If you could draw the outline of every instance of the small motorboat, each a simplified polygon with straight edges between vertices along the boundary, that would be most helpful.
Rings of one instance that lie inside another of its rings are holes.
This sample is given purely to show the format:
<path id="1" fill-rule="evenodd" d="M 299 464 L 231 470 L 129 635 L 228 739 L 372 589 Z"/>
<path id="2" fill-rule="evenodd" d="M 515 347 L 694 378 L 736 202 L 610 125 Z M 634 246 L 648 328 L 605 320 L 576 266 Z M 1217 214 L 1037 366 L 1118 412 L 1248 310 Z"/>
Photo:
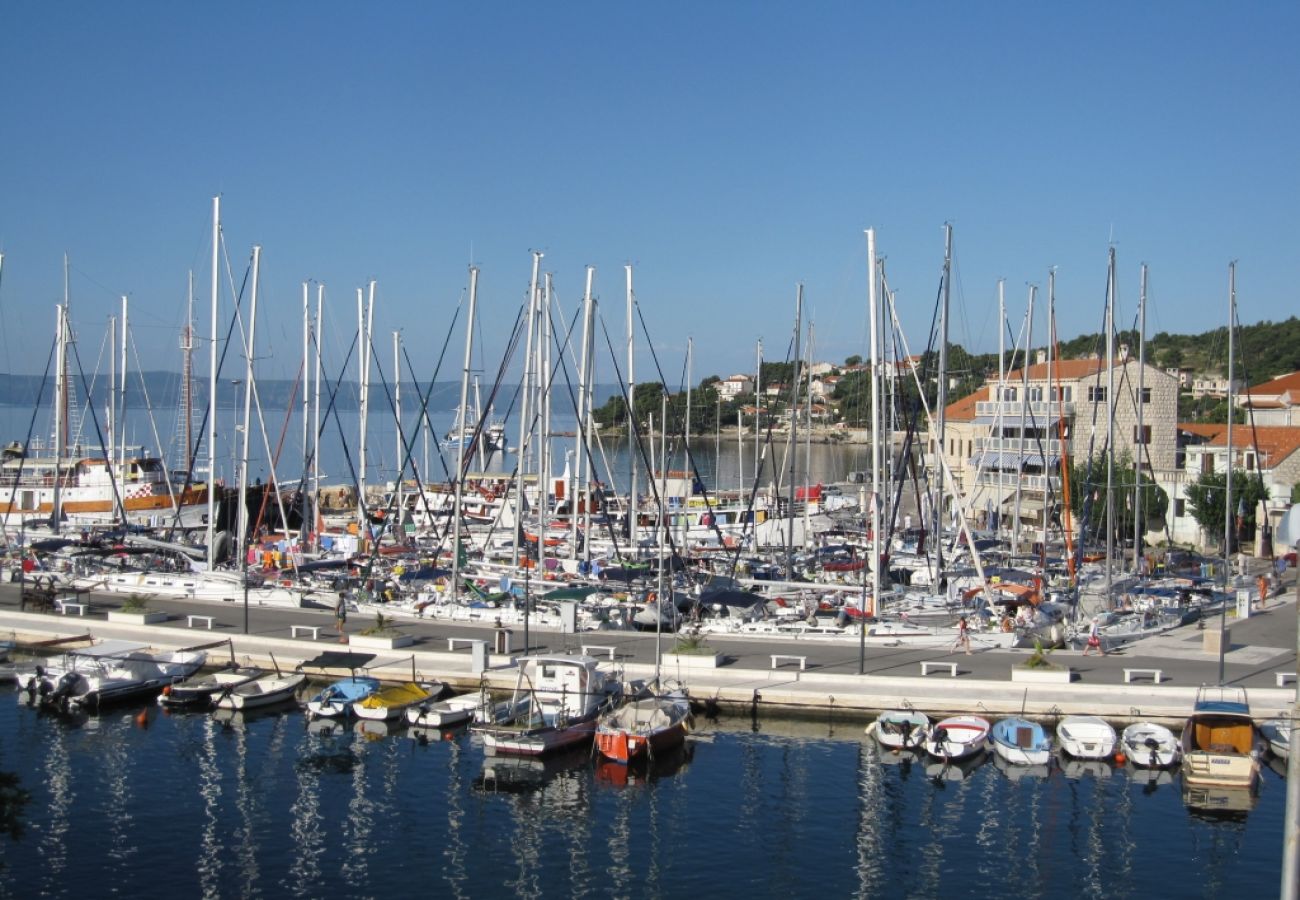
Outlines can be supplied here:
<path id="1" fill-rule="evenodd" d="M 353 704 L 365 699 L 379 690 L 381 685 L 378 679 L 365 676 L 353 676 L 337 680 L 323 689 L 306 703 L 310 716 L 323 718 L 346 717 L 352 713 Z"/>
<path id="2" fill-rule="evenodd" d="M 267 673 L 224 692 L 217 699 L 215 705 L 219 709 L 246 710 L 271 706 L 291 700 L 306 679 L 306 674 L 296 673 L 285 675 Z"/>
<path id="3" fill-rule="evenodd" d="M 1046 730 L 1041 724 L 1019 717 L 1008 717 L 998 720 L 992 727 L 990 736 L 994 753 L 1000 758 L 1013 765 L 1034 766 L 1047 766 L 1051 760 L 1052 741 Z"/>
<path id="4" fill-rule="evenodd" d="M 188 678 L 201 668 L 206 660 L 206 652 L 199 650 L 150 652 L 147 645 L 121 640 L 108 640 L 87 648 L 66 652 L 61 664 L 37 665 L 24 685 L 24 690 L 44 705 L 66 708 L 72 706 L 93 710 L 115 703 L 155 697 L 165 685 Z"/>
<path id="5" fill-rule="evenodd" d="M 875 737 L 876 741 L 884 747 L 894 751 L 908 750 L 923 746 L 931 724 L 929 717 L 922 713 L 906 710 L 888 710 L 881 713 L 877 719 L 867 727 L 867 733 Z"/>
<path id="6" fill-rule="evenodd" d="M 1072 757 L 1083 760 L 1098 760 L 1111 758 L 1117 744 L 1117 736 L 1114 728 L 1100 717 L 1088 715 L 1068 715 L 1061 720 L 1056 729 L 1057 741 L 1062 751 Z"/>
<path id="7" fill-rule="evenodd" d="M 492 703 L 480 692 L 470 692 L 431 702 L 427 702 L 406 708 L 406 717 L 409 724 L 422 728 L 439 728 L 457 725 L 468 722 L 485 703 Z"/>
<path id="8" fill-rule="evenodd" d="M 440 696 L 446 686 L 443 682 L 407 682 L 384 687 L 352 705 L 353 713 L 362 719 L 385 721 L 401 718 L 407 709 L 432 700 Z"/>
<path id="9" fill-rule="evenodd" d="M 159 704 L 169 708 L 206 707 L 213 705 L 219 696 L 265 674 L 265 670 L 255 666 L 244 666 L 218 670 L 214 672 L 199 674 L 163 687 L 158 699 Z"/>
<path id="10" fill-rule="evenodd" d="M 1265 744 L 1252 719 L 1245 690 L 1241 688 L 1202 687 L 1198 690 L 1192 713 L 1188 718 L 1181 737 L 1183 782 L 1185 786 L 1244 788 L 1253 788 L 1257 782 Z"/>
<path id="11" fill-rule="evenodd" d="M 990 725 L 987 720 L 973 715 L 960 715 L 944 719 L 934 725 L 925 739 L 924 744 L 927 753 L 937 758 L 951 761 L 975 755 L 986 748 L 989 739 Z"/>
<path id="12" fill-rule="evenodd" d="M 1264 721 L 1259 724 L 1259 732 L 1268 745 L 1272 753 L 1279 758 L 1285 760 L 1289 758 L 1289 743 L 1293 726 L 1289 719 L 1278 718 Z"/>
<path id="13" fill-rule="evenodd" d="M 1167 727 L 1151 722 L 1139 722 L 1128 726 L 1122 731 L 1119 741 L 1119 747 L 1132 765 L 1142 768 L 1161 769 L 1172 767 L 1178 763 L 1181 755 L 1181 748 L 1177 738 Z"/>
<path id="14" fill-rule="evenodd" d="M 595 737 L 597 751 L 606 758 L 618 763 L 629 764 L 642 759 L 656 758 L 678 747 L 684 742 L 691 716 L 689 702 L 684 694 L 676 692 L 636 700 L 602 714 L 598 719 Z"/>

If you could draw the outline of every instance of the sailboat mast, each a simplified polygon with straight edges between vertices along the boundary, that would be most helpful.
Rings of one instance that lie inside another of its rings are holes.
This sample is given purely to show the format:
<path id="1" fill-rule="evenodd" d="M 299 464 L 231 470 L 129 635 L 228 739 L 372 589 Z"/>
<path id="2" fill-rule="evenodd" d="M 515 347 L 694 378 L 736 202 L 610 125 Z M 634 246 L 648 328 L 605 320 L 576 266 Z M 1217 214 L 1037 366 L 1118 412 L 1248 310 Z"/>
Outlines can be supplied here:
<path id="1" fill-rule="evenodd" d="M 517 539 L 513 542 L 512 565 L 517 568 L 519 564 L 519 548 L 522 541 L 522 532 L 524 521 L 524 491 L 530 421 L 530 383 L 538 291 L 538 282 L 542 252 L 534 251 L 529 293 L 525 350 L 520 395 L 520 421 L 516 468 L 515 513 L 514 525 Z"/>
<path id="2" fill-rule="evenodd" d="M 253 250 L 253 265 L 251 299 L 247 342 L 245 346 L 246 367 L 244 383 L 244 395 L 242 425 L 242 442 L 239 475 L 237 488 L 238 530 L 237 550 L 240 555 L 241 569 L 247 569 L 248 517 L 247 495 L 249 450 L 254 369 L 255 335 L 259 294 L 260 264 L 261 247 L 254 245 Z"/>
<path id="3" fill-rule="evenodd" d="M 213 198 L 211 297 L 209 396 L 208 426 L 207 497 L 206 537 L 207 563 L 209 570 L 215 566 L 214 530 L 216 518 L 214 473 L 215 467 L 218 360 L 217 346 L 218 334 L 219 262 L 220 224 L 220 196 Z"/>
<path id="4" fill-rule="evenodd" d="M 1226 433 L 1225 481 L 1224 573 L 1224 592 L 1230 591 L 1232 570 L 1231 561 L 1232 540 L 1234 525 L 1232 500 L 1233 492 L 1232 478 L 1233 460 L 1233 405 L 1234 399 L 1233 380 L 1235 372 L 1235 329 L 1236 311 L 1235 288 L 1235 260 L 1229 263 L 1228 367 L 1227 376 L 1227 401 L 1228 417 Z M 1220 626 L 1218 684 L 1223 685 L 1225 674 L 1226 614 L 1227 602 L 1225 598 Z"/>
<path id="5" fill-rule="evenodd" d="M 864 674 L 866 616 L 878 614 L 881 585 L 881 507 L 880 503 L 882 455 L 880 428 L 881 402 L 879 312 L 878 308 L 876 247 L 874 227 L 866 230 L 868 250 L 868 292 L 870 335 L 870 384 L 871 476 L 872 492 L 870 510 L 870 558 L 871 588 L 869 605 L 865 596 L 861 607 L 859 674 Z"/>
<path id="6" fill-rule="evenodd" d="M 318 549 L 320 542 L 320 535 L 316 525 L 319 509 L 320 472 L 319 466 L 320 408 L 322 372 L 322 353 L 324 284 L 317 284 L 315 351 L 312 441 L 312 465 L 311 512 L 312 532 L 314 536 L 313 549 Z"/>
<path id="7" fill-rule="evenodd" d="M 1012 540 L 1013 555 L 1020 552 L 1022 524 L 1022 491 L 1026 449 L 1026 438 L 1025 433 L 1029 403 L 1029 378 L 1030 356 L 1032 351 L 1033 315 L 1036 296 L 1037 285 L 1030 284 L 1027 305 L 1024 350 L 1022 354 L 1022 369 L 1019 432 L 1017 443 L 1017 472 L 1013 520 L 1014 528 Z"/>
<path id="8" fill-rule="evenodd" d="M 953 228 L 950 223 L 945 223 L 945 245 L 938 367 L 937 422 L 936 460 L 935 465 L 935 496 L 932 539 L 935 550 L 935 564 L 933 584 L 939 584 L 943 567 L 943 554 L 944 468 L 943 462 L 946 451 L 946 423 L 948 348 L 950 313 Z"/>
<path id="9" fill-rule="evenodd" d="M 583 476 L 586 458 L 582 451 L 586 425 L 589 419 L 587 395 L 590 385 L 589 367 L 591 363 L 592 315 L 592 293 L 594 277 L 594 266 L 587 266 L 583 305 L 582 345 L 579 368 L 578 419 L 575 429 L 574 452 L 575 456 L 569 503 L 570 525 L 570 558 L 576 561 L 578 553 L 579 516 L 578 505 L 579 496 L 585 483 Z M 586 494 L 585 509 L 589 515 L 593 495 L 589 487 Z"/>
<path id="10" fill-rule="evenodd" d="M 1145 346 L 1148 273 L 1147 265 L 1143 263 L 1141 267 L 1141 285 L 1139 305 L 1139 345 L 1138 390 L 1137 402 L 1134 469 L 1135 477 L 1134 512 L 1134 566 L 1136 571 L 1142 571 L 1138 561 L 1143 556 L 1143 536 L 1145 531 L 1142 502 L 1143 495 L 1142 474 L 1143 462 L 1148 450 L 1144 426 L 1144 412 L 1146 399 L 1145 376 Z"/>
<path id="11" fill-rule="evenodd" d="M 119 388 L 117 402 L 118 406 L 113 422 L 119 433 L 120 448 L 118 456 L 118 465 L 119 479 L 124 473 L 126 458 L 126 444 L 127 440 L 125 415 L 126 403 L 128 360 L 128 298 L 124 294 L 121 298 L 121 336 L 120 353 Z M 124 499 L 119 498 L 123 505 L 123 519 L 125 520 Z M 110 437 L 114 433 L 110 430 Z"/>
<path id="12" fill-rule="evenodd" d="M 1107 282 L 1106 326 L 1106 354 L 1107 380 L 1105 401 L 1107 406 L 1106 475 L 1106 561 L 1105 573 L 1106 599 L 1108 606 L 1112 603 L 1111 593 L 1113 574 L 1113 561 L 1115 538 L 1113 485 L 1114 479 L 1114 420 L 1113 405 L 1115 349 L 1114 334 L 1115 273 L 1116 261 L 1114 246 L 1109 249 L 1109 258 Z"/>
<path id="13" fill-rule="evenodd" d="M 1041 551 L 1039 558 L 1043 580 L 1042 584 L 1046 585 L 1049 508 L 1053 496 L 1051 476 L 1052 466 L 1051 459 L 1053 455 L 1047 449 L 1051 444 L 1053 431 L 1051 424 L 1058 420 L 1052 417 L 1054 404 L 1059 403 L 1059 398 L 1055 398 L 1055 389 L 1053 377 L 1054 355 L 1055 349 L 1053 337 L 1055 330 L 1055 280 L 1056 268 L 1049 268 L 1048 288 L 1048 308 L 1046 338 L 1046 387 L 1044 394 L 1046 412 L 1042 418 L 1045 442 L 1042 457 L 1042 522 L 1040 543 Z M 1045 592 L 1041 599 L 1047 599 Z"/>
<path id="14" fill-rule="evenodd" d="M 793 368 L 790 401 L 790 432 L 786 450 L 788 463 L 789 480 L 788 489 L 788 508 L 786 514 L 785 574 L 787 579 L 793 580 L 793 536 L 795 517 L 796 483 L 796 460 L 800 373 L 802 348 L 801 344 L 802 334 L 803 284 L 799 282 L 796 293 L 796 318 L 794 327 Z"/>
<path id="15" fill-rule="evenodd" d="M 637 454 L 635 391 L 634 310 L 633 271 L 631 264 L 625 265 L 627 340 L 626 348 L 627 360 L 628 420 L 628 452 L 630 473 L 627 517 L 628 527 L 628 538 L 631 546 L 636 547 L 638 520 L 637 484 Z"/>
<path id="16" fill-rule="evenodd" d="M 476 311 L 477 285 L 479 269 L 471 264 L 469 271 L 470 279 L 467 325 L 460 396 L 455 433 L 457 441 L 454 445 L 456 449 L 456 467 L 454 475 L 454 494 L 452 560 L 452 570 L 449 591 L 449 600 L 456 601 L 459 591 L 461 548 L 461 531 L 465 460 L 472 449 L 465 446 L 463 440 L 468 394 L 468 388 L 473 348 L 473 335 Z"/>
<path id="17" fill-rule="evenodd" d="M 62 517 L 62 488 L 64 459 L 66 455 L 66 438 L 65 427 L 67 385 L 66 372 L 66 357 L 67 263 L 65 254 L 65 303 L 56 307 L 56 392 L 54 412 L 54 434 L 55 438 L 54 459 L 54 478 L 51 521 L 51 529 L 56 535 L 60 530 L 60 521 Z"/>
<path id="18" fill-rule="evenodd" d="M 998 300 L 999 314 L 998 318 L 999 346 L 998 356 L 999 374 L 996 391 L 995 435 L 1001 438 L 1003 432 L 1002 423 L 1002 404 L 1005 399 L 1004 392 L 1006 381 L 1005 341 L 1006 337 L 1005 279 L 998 279 Z M 994 529 L 995 533 L 1002 530 L 1003 506 L 1005 499 L 1005 474 L 1000 462 L 1002 458 L 998 455 L 999 465 L 997 471 L 998 482 L 996 515 L 998 516 L 998 528 Z M 1000 448 L 1001 440 L 994 445 Z"/>

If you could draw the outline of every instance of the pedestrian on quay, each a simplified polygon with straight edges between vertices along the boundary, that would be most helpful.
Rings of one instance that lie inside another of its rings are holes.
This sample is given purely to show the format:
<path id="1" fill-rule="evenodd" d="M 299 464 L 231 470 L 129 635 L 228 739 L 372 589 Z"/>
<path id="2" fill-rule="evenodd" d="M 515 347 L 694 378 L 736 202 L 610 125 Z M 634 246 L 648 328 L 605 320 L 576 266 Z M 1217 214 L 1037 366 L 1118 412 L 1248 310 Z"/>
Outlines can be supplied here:
<path id="1" fill-rule="evenodd" d="M 344 632 L 347 616 L 347 595 L 345 591 L 339 591 L 338 600 L 335 611 L 335 625 L 336 631 L 339 635 L 339 643 L 346 643 L 347 639 Z"/>
<path id="2" fill-rule="evenodd" d="M 1100 655 L 1105 656 L 1106 654 L 1100 640 L 1098 619 L 1094 617 L 1091 622 L 1086 645 L 1082 655 L 1087 656 L 1095 649 Z"/>
<path id="3" fill-rule="evenodd" d="M 954 650 L 964 648 L 966 655 L 971 655 L 971 642 L 969 632 L 969 626 L 967 617 L 963 615 L 960 619 L 958 626 L 958 633 L 956 642 L 954 646 Z"/>

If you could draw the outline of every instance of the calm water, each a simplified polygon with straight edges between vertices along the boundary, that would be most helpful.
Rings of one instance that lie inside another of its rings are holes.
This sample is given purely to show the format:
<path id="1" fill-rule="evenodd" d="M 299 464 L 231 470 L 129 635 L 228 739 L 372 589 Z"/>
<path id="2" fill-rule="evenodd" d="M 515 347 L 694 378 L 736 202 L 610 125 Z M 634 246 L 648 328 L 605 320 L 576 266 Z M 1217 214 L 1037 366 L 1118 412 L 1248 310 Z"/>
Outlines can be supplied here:
<path id="1" fill-rule="evenodd" d="M 1268 770 L 1254 811 L 1236 818 L 1195 816 L 1185 807 L 1177 778 L 1151 788 L 1117 770 L 1108 776 L 1026 775 L 1015 780 L 989 762 L 959 780 L 929 778 L 923 763 L 883 764 L 856 721 L 804 723 L 739 719 L 701 725 L 687 752 L 642 775 L 594 764 L 585 751 L 542 766 L 489 760 L 469 735 L 420 742 L 398 727 L 388 734 L 313 731 L 297 711 L 218 720 L 208 714 L 165 715 L 152 707 L 143 726 L 137 708 L 78 721 L 38 713 L 5 694 L 0 705 L 0 769 L 14 771 L 32 798 L 21 812 L 22 837 L 0 843 L 0 893 L 5 896 L 260 897 L 735 896 L 1056 897 L 1273 895 L 1279 880 L 1284 784 Z"/>

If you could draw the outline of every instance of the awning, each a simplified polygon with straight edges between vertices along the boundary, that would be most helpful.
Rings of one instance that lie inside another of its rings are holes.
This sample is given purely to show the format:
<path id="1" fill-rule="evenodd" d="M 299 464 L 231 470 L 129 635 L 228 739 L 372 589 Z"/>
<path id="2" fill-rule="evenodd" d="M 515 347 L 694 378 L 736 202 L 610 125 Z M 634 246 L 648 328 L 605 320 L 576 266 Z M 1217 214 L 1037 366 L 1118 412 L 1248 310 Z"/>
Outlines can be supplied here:
<path id="1" fill-rule="evenodd" d="M 1019 471 L 1019 455 L 1012 453 L 984 452 L 971 458 L 970 465 L 976 468 L 1009 470 L 1007 471 Z"/>
<path id="2" fill-rule="evenodd" d="M 1041 454 L 1034 453 L 1025 457 L 1024 464 L 1028 466 L 1035 466 L 1044 467 L 1044 458 Z M 1046 458 L 1046 466 L 1049 467 L 1058 465 L 1060 461 L 1060 455 L 1048 455 Z"/>
<path id="3" fill-rule="evenodd" d="M 1044 506 L 1041 500 L 1026 498 L 1022 498 L 1020 502 L 1020 509 L 1022 513 L 1029 512 L 1041 512 Z M 1016 506 L 1014 497 L 1007 499 L 1003 504 L 1008 513 L 1013 514 Z"/>

